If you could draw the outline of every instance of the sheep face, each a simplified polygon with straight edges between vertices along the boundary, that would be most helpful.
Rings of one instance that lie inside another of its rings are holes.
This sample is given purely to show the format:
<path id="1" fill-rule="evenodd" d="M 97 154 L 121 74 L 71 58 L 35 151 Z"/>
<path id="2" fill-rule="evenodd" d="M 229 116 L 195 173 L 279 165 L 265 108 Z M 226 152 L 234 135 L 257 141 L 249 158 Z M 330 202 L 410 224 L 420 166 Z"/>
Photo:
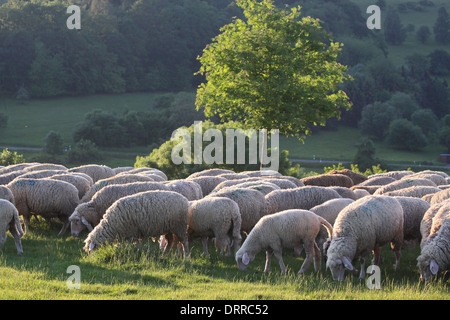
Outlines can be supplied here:
<path id="1" fill-rule="evenodd" d="M 71 224 L 71 234 L 74 238 L 78 236 L 80 232 L 84 230 L 84 228 L 87 228 L 89 232 L 93 230 L 93 228 L 91 224 L 86 220 L 85 215 L 90 213 L 94 211 L 94 210 L 90 205 L 89 207 L 89 203 L 85 203 L 78 205 L 74 212 L 69 218 L 69 220 Z"/>
<path id="2" fill-rule="evenodd" d="M 240 252 L 240 249 L 236 254 L 236 260 L 239 270 L 243 271 L 246 270 L 249 263 L 254 260 L 255 256 L 246 252 Z"/>
<path id="3" fill-rule="evenodd" d="M 435 278 L 437 275 L 439 271 L 439 267 L 437 263 L 434 259 L 427 258 L 422 255 L 417 258 L 418 262 L 418 266 L 420 271 L 420 280 L 427 282 Z"/>
<path id="4" fill-rule="evenodd" d="M 354 268 L 350 261 L 347 257 L 332 258 L 328 257 L 326 265 L 328 269 L 329 267 L 332 274 L 333 280 L 338 281 L 343 281 L 344 277 L 345 269 L 352 271 L 354 270 Z"/>

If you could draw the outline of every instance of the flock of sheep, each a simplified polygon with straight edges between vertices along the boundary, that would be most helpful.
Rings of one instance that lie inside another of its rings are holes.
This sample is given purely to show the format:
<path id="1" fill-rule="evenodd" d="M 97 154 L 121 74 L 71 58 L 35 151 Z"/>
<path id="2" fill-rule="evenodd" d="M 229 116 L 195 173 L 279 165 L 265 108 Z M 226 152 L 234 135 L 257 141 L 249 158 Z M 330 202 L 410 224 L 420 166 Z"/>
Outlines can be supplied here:
<path id="1" fill-rule="evenodd" d="M 238 173 L 222 169 L 210 169 L 194 173 L 185 179 L 171 180 L 159 169 L 123 167 L 113 169 L 106 166 L 92 164 L 69 169 L 61 165 L 26 163 L 0 168 L 0 250 L 6 240 L 8 229 L 14 238 L 18 254 L 23 253 L 21 238 L 28 230 L 32 216 L 40 216 L 49 221 L 57 217 L 63 224 L 59 234 L 64 234 L 70 226 L 72 236 L 78 236 L 86 228 L 88 233 L 84 248 L 87 253 L 108 242 L 143 239 L 147 237 L 158 238 L 160 247 L 163 252 L 177 245 L 180 254 L 189 257 L 189 245 L 195 239 L 200 239 L 206 255 L 212 242 L 224 255 L 230 255 L 233 248 L 238 269 L 244 270 L 259 252 L 266 252 L 265 271 L 269 270 L 272 256 L 276 256 L 283 274 L 286 270 L 282 255 L 283 248 L 292 248 L 298 256 L 304 249 L 306 256 L 299 273 L 304 273 L 313 262 L 315 271 L 319 271 L 323 255 L 334 279 L 342 281 L 346 269 L 355 274 L 355 262 L 360 259 L 360 277 L 365 278 L 365 260 L 369 254 L 374 253 L 373 263 L 380 263 L 380 248 L 389 242 L 396 258 L 396 269 L 400 262 L 401 248 L 406 241 L 420 245 L 421 252 L 416 261 L 422 279 L 429 280 L 450 269 L 450 177 L 445 172 L 428 170 L 416 173 L 408 171 L 393 171 L 367 177 L 346 169 L 301 179 L 266 171 L 249 171 Z"/>

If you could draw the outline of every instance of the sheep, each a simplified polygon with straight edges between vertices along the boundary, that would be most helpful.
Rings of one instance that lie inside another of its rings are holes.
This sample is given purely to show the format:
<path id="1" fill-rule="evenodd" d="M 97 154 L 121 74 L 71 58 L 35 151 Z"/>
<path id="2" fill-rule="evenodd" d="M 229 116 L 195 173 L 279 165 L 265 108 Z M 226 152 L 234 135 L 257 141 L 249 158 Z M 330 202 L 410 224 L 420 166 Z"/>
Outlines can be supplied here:
<path id="1" fill-rule="evenodd" d="M 69 169 L 69 172 L 79 172 L 84 173 L 88 175 L 92 178 L 94 183 L 98 181 L 99 180 L 109 178 L 115 175 L 114 171 L 109 167 L 108 166 L 92 164 L 87 164 L 89 165 L 85 165 L 76 167 Z"/>
<path id="2" fill-rule="evenodd" d="M 251 178 L 247 178 L 236 180 L 226 180 L 216 185 L 212 191 L 211 189 L 211 193 L 214 192 L 216 192 L 224 188 L 226 188 L 234 186 L 241 183 L 248 182 L 260 181 L 262 180 L 258 177 L 249 177 Z"/>
<path id="3" fill-rule="evenodd" d="M 231 173 L 229 174 L 233 174 L 237 173 L 231 170 L 214 168 L 215 169 L 208 169 L 193 173 L 188 176 L 187 179 L 194 178 L 202 176 L 217 176 L 222 174 Z M 245 174 L 244 172 L 241 173 Z"/>
<path id="4" fill-rule="evenodd" d="M 445 189 L 437 192 L 433 194 L 430 200 L 430 204 L 433 205 L 433 204 L 441 202 L 447 199 L 450 199 L 450 187 L 449 189 Z"/>
<path id="5" fill-rule="evenodd" d="M 137 174 L 126 174 L 122 175 L 119 175 L 104 179 L 99 180 L 90 187 L 90 188 L 81 199 L 81 202 L 86 202 L 90 200 L 95 194 L 95 193 L 99 191 L 103 188 L 109 185 L 116 184 L 124 184 L 134 182 L 149 182 L 154 181 L 152 178 Z"/>
<path id="6" fill-rule="evenodd" d="M 357 197 L 353 190 L 350 189 L 345 187 L 331 186 L 333 187 L 326 187 L 329 189 L 335 190 L 341 197 L 345 198 L 349 198 L 355 200 L 357 199 Z"/>
<path id="7" fill-rule="evenodd" d="M 22 170 L 15 170 L 17 171 L 13 171 L 0 175 L 0 185 L 6 185 L 12 181 L 16 178 L 24 174 L 25 172 Z"/>
<path id="8" fill-rule="evenodd" d="M 328 174 L 342 174 L 347 176 L 352 179 L 354 185 L 359 184 L 368 179 L 368 177 L 360 173 L 358 173 L 348 169 L 344 169 L 340 170 L 333 170 L 328 172 Z"/>
<path id="9" fill-rule="evenodd" d="M 256 254 L 263 250 L 266 250 L 266 260 L 264 272 L 269 271 L 271 259 L 273 253 L 278 260 L 282 274 L 285 274 L 286 268 L 282 256 L 282 247 L 293 248 L 305 247 L 306 257 L 298 273 L 301 274 L 306 271 L 313 260 L 315 271 L 320 269 L 321 258 L 320 251 L 315 243 L 315 239 L 322 224 L 326 227 L 331 238 L 333 230 L 331 225 L 323 218 L 315 214 L 310 211 L 293 209 L 294 210 L 287 210 L 263 217 L 254 227 L 240 248 L 235 255 L 235 259 L 240 270 L 245 270 L 250 262 L 255 258 Z"/>
<path id="10" fill-rule="evenodd" d="M 426 211 L 430 208 L 430 204 L 422 199 L 411 197 L 402 197 L 396 196 L 395 199 L 401 204 L 403 211 L 404 220 L 403 229 L 403 237 L 404 241 L 420 241 L 422 236 L 420 230 L 420 225 Z"/>
<path id="11" fill-rule="evenodd" d="M 261 176 L 260 181 L 273 183 L 274 184 L 278 186 L 282 189 L 291 189 L 299 187 L 293 182 L 287 179 L 271 178 L 262 177 Z"/>
<path id="12" fill-rule="evenodd" d="M 68 218 L 79 203 L 78 190 L 72 184 L 62 181 L 46 179 L 16 179 L 6 186 L 12 191 L 15 201 L 16 207 L 19 213 L 24 218 L 25 232 L 28 232 L 28 227 L 32 213 L 43 216 L 47 220 L 57 217 L 64 223 L 58 235 L 62 235 L 66 231 L 69 224 Z"/>
<path id="13" fill-rule="evenodd" d="M 420 246 L 422 248 L 428 240 L 428 239 L 431 234 L 431 230 L 433 226 L 433 223 L 434 218 L 441 208 L 442 207 L 449 204 L 450 206 L 450 199 L 449 199 L 442 202 L 431 205 L 430 207 L 425 213 L 420 224 L 421 241 Z M 432 229 L 434 230 L 439 229 L 435 227 L 441 224 L 440 219 L 439 217 L 443 214 L 441 212 L 437 219 L 434 221 L 436 226 Z"/>
<path id="14" fill-rule="evenodd" d="M 366 196 L 370 195 L 370 194 L 367 190 L 363 189 L 356 188 L 356 189 L 351 190 L 354 192 L 356 199 L 359 199 Z"/>
<path id="15" fill-rule="evenodd" d="M 344 276 L 345 269 L 354 271 L 352 261 L 360 256 L 361 265 L 360 278 L 365 278 L 365 258 L 373 249 L 377 253 L 377 248 L 391 241 L 391 246 L 396 258 L 396 269 L 398 269 L 403 239 L 403 210 L 399 201 L 391 197 L 385 196 L 377 196 L 371 195 L 360 199 L 349 205 L 342 210 L 337 217 L 333 227 L 333 236 L 331 242 L 324 244 L 328 244 L 326 265 L 331 271 L 334 280 L 342 281 Z M 374 263 L 378 263 L 379 257 L 376 253 Z"/>
<path id="16" fill-rule="evenodd" d="M 432 181 L 437 185 L 441 184 L 445 184 L 445 177 L 440 174 L 434 173 L 430 171 L 426 172 L 422 171 L 423 172 L 418 172 L 408 176 L 407 178 L 413 178 L 411 179 L 420 178 L 428 179 Z"/>
<path id="17" fill-rule="evenodd" d="M 441 206 L 434 212 L 436 212 L 434 216 L 433 216 L 431 220 L 431 224 L 429 227 L 429 233 L 423 235 L 427 237 L 426 238 L 422 244 L 422 248 L 428 242 L 435 237 L 441 227 L 444 220 L 450 217 L 450 201 L 445 201 L 447 202 L 443 202 Z"/>
<path id="18" fill-rule="evenodd" d="M 43 163 L 41 164 L 37 164 L 25 167 L 23 170 L 23 171 L 27 172 L 36 171 L 49 170 L 66 171 L 69 169 L 68 168 L 62 165 L 49 163 Z"/>
<path id="19" fill-rule="evenodd" d="M 267 207 L 265 198 L 263 193 L 253 189 L 237 188 L 225 188 L 215 193 L 209 195 L 204 198 L 217 197 L 225 197 L 229 198 L 237 203 L 239 207 L 241 215 L 242 222 L 241 223 L 241 231 L 242 231 L 248 234 L 254 226 L 261 218 L 267 214 Z"/>
<path id="20" fill-rule="evenodd" d="M 153 175 L 157 175 L 161 177 L 162 179 L 157 181 L 166 181 L 169 179 L 168 178 L 165 173 L 158 169 L 154 168 L 144 167 L 140 167 L 142 168 L 137 168 L 124 172 L 118 174 L 134 174 Z"/>
<path id="21" fill-rule="evenodd" d="M 393 182 L 397 181 L 397 180 L 391 177 L 385 176 L 377 176 L 368 179 L 362 182 L 355 186 L 379 186 L 386 185 Z"/>
<path id="22" fill-rule="evenodd" d="M 293 183 L 298 187 L 300 187 L 305 186 L 303 182 L 299 179 L 291 176 L 278 175 L 274 176 L 262 176 L 258 178 L 265 180 L 270 179 L 281 179 L 288 180 Z"/>
<path id="23" fill-rule="evenodd" d="M 274 190 L 265 196 L 267 203 L 267 213 L 270 214 L 289 209 L 303 209 L 308 210 L 311 208 L 328 200 L 336 198 L 342 198 L 336 191 L 325 187 L 309 186 L 301 187 L 293 189 Z"/>
<path id="24" fill-rule="evenodd" d="M 120 167 L 112 168 L 113 171 L 115 175 L 119 174 L 120 173 L 127 172 L 134 169 L 134 167 L 130 166 L 123 166 L 125 167 Z"/>
<path id="25" fill-rule="evenodd" d="M 424 186 L 413 186 L 408 188 L 404 188 L 397 190 L 391 191 L 383 193 L 383 195 L 390 196 L 401 196 L 414 197 L 421 198 L 426 195 L 429 194 L 434 194 L 442 190 L 436 187 Z"/>
<path id="26" fill-rule="evenodd" d="M 240 234 L 242 220 L 239 207 L 235 201 L 225 197 L 211 197 L 190 202 L 188 221 L 188 235 L 190 240 L 201 237 L 205 256 L 209 255 L 208 248 L 208 237 L 215 237 L 215 243 L 217 248 L 224 253 L 225 249 L 228 257 L 231 253 L 230 247 L 232 242 L 233 244 L 235 253 L 239 248 L 242 238 Z"/>
<path id="27" fill-rule="evenodd" d="M 390 183 L 379 188 L 374 192 L 375 195 L 379 195 L 384 194 L 387 192 L 398 190 L 415 186 L 426 186 L 437 187 L 437 185 L 433 182 L 431 180 L 422 178 L 412 179 L 406 178 L 408 179 L 403 179 Z"/>
<path id="28" fill-rule="evenodd" d="M 275 190 L 279 190 L 282 189 L 278 186 L 272 183 L 263 181 L 255 181 L 253 182 L 245 182 L 238 184 L 233 187 L 238 188 L 247 188 L 254 189 L 259 191 L 265 195 Z"/>
<path id="29" fill-rule="evenodd" d="M 370 195 L 374 194 L 378 189 L 382 187 L 381 185 L 365 186 L 358 185 L 350 188 L 350 190 L 364 190 Z"/>
<path id="30" fill-rule="evenodd" d="M 163 234 L 172 233 L 176 235 L 183 247 L 185 259 L 189 256 L 189 247 L 187 234 L 189 202 L 185 197 L 178 193 L 171 191 L 148 191 L 120 198 L 109 207 L 100 223 L 90 232 L 84 242 L 85 243 L 84 250 L 89 253 L 94 249 L 108 242 L 112 242 L 116 240 L 138 240 L 145 237 L 158 237 Z"/>
<path id="31" fill-rule="evenodd" d="M 354 185 L 353 180 L 349 177 L 345 175 L 341 174 L 322 174 L 308 177 L 301 179 L 305 186 L 321 186 L 326 187 L 333 186 L 337 186 L 350 188 Z"/>
<path id="32" fill-rule="evenodd" d="M 310 211 L 314 213 L 328 221 L 332 225 L 333 225 L 340 211 L 350 204 L 354 202 L 355 200 L 347 198 L 335 198 L 337 199 L 332 199 L 311 208 Z M 316 239 L 317 244 L 321 249 L 327 238 L 327 231 L 325 227 L 321 227 Z"/>
<path id="33" fill-rule="evenodd" d="M 227 180 L 236 180 L 245 178 L 249 178 L 250 176 L 245 174 L 239 173 L 223 173 L 225 174 L 221 174 L 217 175 L 217 177 L 221 177 L 226 179 Z"/>
<path id="34" fill-rule="evenodd" d="M 33 171 L 25 172 L 16 178 L 17 180 L 18 178 L 25 179 L 40 179 L 47 178 L 53 175 L 62 174 L 68 173 L 66 172 L 68 171 L 56 170 L 36 170 L 38 171 Z"/>
<path id="35" fill-rule="evenodd" d="M 7 236 L 6 232 L 9 230 L 15 241 L 17 252 L 20 256 L 23 252 L 21 241 L 22 236 L 23 237 L 24 233 L 22 229 L 19 217 L 19 214 L 15 206 L 9 201 L 4 199 L 0 199 L 0 249 L 1 251 L 5 242 L 6 242 Z"/>
<path id="36" fill-rule="evenodd" d="M 191 181 L 193 181 L 199 184 L 202 190 L 203 197 L 209 194 L 210 194 L 213 189 L 222 182 L 227 181 L 225 178 L 217 176 L 199 176 L 201 177 L 186 178 L 186 180 Z"/>
<path id="37" fill-rule="evenodd" d="M 18 171 L 23 171 L 23 169 L 29 166 L 37 164 L 38 163 L 21 163 L 19 164 L 11 165 L 4 167 L 0 169 L 0 175 L 3 175 L 11 172 Z"/>
<path id="38" fill-rule="evenodd" d="M 376 177 L 382 176 L 387 177 L 391 177 L 397 180 L 401 179 L 406 176 L 408 176 L 414 174 L 414 172 L 406 170 L 400 170 L 396 171 L 391 171 L 384 173 L 374 174 L 369 176 L 368 178 L 370 179 Z"/>
<path id="39" fill-rule="evenodd" d="M 84 177 L 72 174 L 60 174 L 58 175 L 54 175 L 47 178 L 46 179 L 58 180 L 63 181 L 70 183 L 76 187 L 78 191 L 78 195 L 80 199 L 88 192 L 91 186 L 90 181 L 84 178 Z"/>
<path id="40" fill-rule="evenodd" d="M 253 170 L 240 172 L 241 174 L 245 174 L 251 177 L 256 177 L 275 176 L 282 176 L 282 174 L 274 170 L 264 168 L 260 170 Z"/>
<path id="41" fill-rule="evenodd" d="M 423 280 L 428 281 L 438 276 L 443 272 L 450 269 L 450 217 L 447 217 L 443 222 L 436 236 L 422 247 L 421 252 L 417 260 L 417 265 L 421 273 L 420 279 Z"/>
<path id="42" fill-rule="evenodd" d="M 15 204 L 14 196 L 9 188 L 5 186 L 0 185 L 0 199 L 3 199 L 8 201 L 12 203 L 13 204 Z"/>
<path id="43" fill-rule="evenodd" d="M 179 180 L 171 180 L 166 182 L 165 185 L 172 191 L 177 192 L 185 196 L 189 201 L 196 200 L 203 198 L 203 195 L 201 187 L 199 184 L 193 181 L 185 180 L 181 179 Z"/>
<path id="44" fill-rule="evenodd" d="M 79 204 L 69 218 L 71 225 L 71 235 L 77 237 L 79 233 L 86 227 L 90 233 L 95 226 L 99 224 L 103 216 L 111 205 L 116 201 L 124 197 L 146 191 L 157 190 L 164 190 L 169 191 L 169 188 L 164 184 L 157 182 L 134 182 L 136 183 L 118 184 L 109 185 L 103 188 L 93 196 L 91 200 L 87 202 Z"/>

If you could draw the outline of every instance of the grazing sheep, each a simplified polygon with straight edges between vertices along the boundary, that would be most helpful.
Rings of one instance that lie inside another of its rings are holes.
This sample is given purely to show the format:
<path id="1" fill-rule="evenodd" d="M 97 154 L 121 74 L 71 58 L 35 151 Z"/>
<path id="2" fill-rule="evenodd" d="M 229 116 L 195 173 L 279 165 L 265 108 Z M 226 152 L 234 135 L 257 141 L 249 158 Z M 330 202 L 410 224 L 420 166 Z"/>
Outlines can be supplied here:
<path id="1" fill-rule="evenodd" d="M 277 178 L 271 178 L 261 177 L 260 180 L 262 182 L 269 182 L 278 186 L 279 188 L 284 189 L 291 189 L 299 187 L 293 182 L 287 179 Z"/>
<path id="2" fill-rule="evenodd" d="M 277 176 L 281 176 L 283 175 L 274 170 L 268 169 L 262 169 L 262 170 L 246 171 L 240 172 L 243 174 L 245 174 L 251 177 L 260 177 Z"/>
<path id="3" fill-rule="evenodd" d="M 254 227 L 240 248 L 235 255 L 236 262 L 240 270 L 245 270 L 250 263 L 260 251 L 266 251 L 266 262 L 264 272 L 268 271 L 270 267 L 271 257 L 273 253 L 278 260 L 282 273 L 285 274 L 286 268 L 282 258 L 282 248 L 305 248 L 306 257 L 298 273 L 301 274 L 307 270 L 313 260 L 315 271 L 320 270 L 321 256 L 320 251 L 315 241 L 321 225 L 326 227 L 331 238 L 333 229 L 331 225 L 323 218 L 307 210 L 287 210 L 263 217 Z"/>
<path id="4" fill-rule="evenodd" d="M 326 187 L 333 190 L 334 190 L 343 198 L 349 198 L 355 200 L 357 199 L 357 197 L 353 190 L 350 189 L 345 187 L 331 186 L 333 187 Z"/>
<path id="5" fill-rule="evenodd" d="M 231 170 L 223 169 L 219 169 L 215 168 L 213 169 L 208 169 L 193 173 L 187 177 L 187 179 L 194 178 L 202 176 L 217 176 L 223 174 L 228 174 L 226 173 L 233 174 L 237 173 Z"/>
<path id="6" fill-rule="evenodd" d="M 245 174 L 239 173 L 223 173 L 225 174 L 221 174 L 217 175 L 217 177 L 221 177 L 226 179 L 227 180 L 236 180 L 246 178 L 247 178 L 251 177 Z"/>
<path id="7" fill-rule="evenodd" d="M 109 167 L 108 166 L 92 164 L 87 164 L 89 165 L 85 165 L 69 169 L 69 172 L 79 172 L 84 173 L 91 177 L 92 178 L 94 183 L 98 181 L 99 180 L 109 178 L 115 175 L 114 171 Z"/>
<path id="8" fill-rule="evenodd" d="M 433 205 L 433 204 L 442 202 L 448 199 L 450 199 L 450 187 L 449 189 L 445 189 L 437 192 L 433 194 L 430 200 L 430 204 Z"/>
<path id="9" fill-rule="evenodd" d="M 262 181 L 255 181 L 251 182 L 245 182 L 235 185 L 234 188 L 247 188 L 254 189 L 259 191 L 265 195 L 275 190 L 280 190 L 281 188 L 277 185 L 270 182 Z"/>
<path id="10" fill-rule="evenodd" d="M 354 199 L 344 198 L 335 198 L 337 199 L 332 199 L 325 202 L 310 209 L 310 211 L 314 213 L 328 221 L 332 225 L 334 225 L 336 219 L 340 211 L 350 204 L 354 202 Z M 316 239 L 316 243 L 318 244 L 319 248 L 322 248 L 328 236 L 328 232 L 325 227 L 321 227 Z"/>
<path id="11" fill-rule="evenodd" d="M 116 184 L 123 184 L 135 182 L 150 182 L 154 181 L 152 178 L 137 174 L 122 174 L 124 175 L 119 175 L 104 179 L 99 180 L 92 185 L 86 194 L 82 197 L 81 202 L 86 202 L 90 200 L 94 196 L 96 192 L 100 191 L 103 188 L 109 185 Z"/>
<path id="12" fill-rule="evenodd" d="M 442 204 L 436 212 L 436 214 L 432 217 L 429 232 L 428 234 L 425 234 L 426 238 L 424 242 L 423 243 L 422 247 L 428 242 L 435 237 L 441 227 L 444 220 L 450 217 L 450 201 L 446 201 L 442 203 Z"/>
<path id="13" fill-rule="evenodd" d="M 391 177 L 385 176 L 376 176 L 368 179 L 357 185 L 355 185 L 355 187 L 360 186 L 379 186 L 386 185 L 393 182 L 397 181 L 397 180 Z"/>
<path id="14" fill-rule="evenodd" d="M 23 171 L 23 169 L 29 166 L 37 164 L 38 163 L 23 163 L 19 164 L 11 165 L 1 168 L 0 169 L 0 175 L 6 174 L 15 171 Z"/>
<path id="15" fill-rule="evenodd" d="M 188 221 L 188 233 L 190 241 L 201 236 L 204 252 L 208 256 L 208 237 L 214 237 L 216 246 L 221 252 L 226 252 L 227 256 L 231 254 L 231 244 L 233 243 L 235 252 L 239 249 L 242 238 L 240 234 L 242 221 L 240 212 L 237 203 L 230 199 L 225 197 L 212 197 L 190 202 Z"/>
<path id="16" fill-rule="evenodd" d="M 390 241 L 396 258 L 396 270 L 399 266 L 400 252 L 403 240 L 403 210 L 401 204 L 395 198 L 384 196 L 375 196 L 371 195 L 358 200 L 344 208 L 337 217 L 333 227 L 333 236 L 327 251 L 327 260 L 326 265 L 331 271 L 334 280 L 342 281 L 344 276 L 345 268 L 354 272 L 353 261 L 360 256 L 361 267 L 360 278 L 365 278 L 365 260 L 367 255 L 373 250 L 375 250 Z M 376 254 L 375 259 L 375 264 L 377 264 L 379 258 Z"/>
<path id="17" fill-rule="evenodd" d="M 189 256 L 189 248 L 187 235 L 189 202 L 186 198 L 178 193 L 170 191 L 147 191 L 119 199 L 108 209 L 100 223 L 89 233 L 85 241 L 84 250 L 88 253 L 96 247 L 109 242 L 127 240 L 137 240 L 148 237 L 159 237 L 170 232 L 176 235 L 183 247 L 185 258 Z"/>
<path id="18" fill-rule="evenodd" d="M 443 222 L 437 234 L 433 239 L 426 243 L 421 250 L 421 254 L 417 259 L 418 263 L 417 265 L 421 274 L 420 279 L 427 281 L 439 276 L 442 273 L 450 269 L 450 217 L 447 217 Z"/>
<path id="19" fill-rule="evenodd" d="M 23 253 L 23 247 L 22 249 L 21 239 L 24 234 L 21 225 L 18 212 L 15 206 L 11 202 L 4 199 L 0 199 L 0 249 L 1 251 L 5 242 L 6 242 L 7 236 L 6 232 L 9 230 L 15 241 L 17 252 L 19 255 Z"/>
<path id="20" fill-rule="evenodd" d="M 134 167 L 130 166 L 123 166 L 125 167 L 120 167 L 112 168 L 113 171 L 115 175 L 126 172 L 130 171 L 134 169 Z"/>
<path id="21" fill-rule="evenodd" d="M 23 170 L 23 171 L 27 172 L 36 171 L 49 170 L 64 171 L 68 171 L 68 168 L 62 165 L 49 163 L 43 163 L 41 164 L 37 164 L 25 167 Z"/>
<path id="22" fill-rule="evenodd" d="M 246 182 L 252 182 L 256 181 L 260 182 L 262 180 L 258 177 L 249 177 L 251 178 L 247 178 L 236 180 L 227 180 L 223 181 L 216 185 L 214 189 L 210 191 L 212 192 L 210 193 L 216 192 L 224 188 L 232 187 L 239 184 Z"/>
<path id="23" fill-rule="evenodd" d="M 425 172 L 421 171 L 423 172 L 418 172 L 408 176 L 407 178 L 415 179 L 418 178 L 428 179 L 434 182 L 436 185 L 445 184 L 445 177 L 439 174 L 431 172 Z M 404 178 L 403 178 L 401 179 L 406 179 Z"/>
<path id="24" fill-rule="evenodd" d="M 328 200 L 336 198 L 342 198 L 336 191 L 325 187 L 310 186 L 300 187 L 293 189 L 274 190 L 265 196 L 267 203 L 267 213 L 270 214 L 289 209 L 303 209 L 307 210 Z"/>
<path id="25" fill-rule="evenodd" d="M 202 190 L 203 197 L 209 194 L 210 194 L 213 189 L 222 182 L 227 181 L 225 178 L 217 176 L 201 176 L 199 177 L 188 178 L 185 180 L 192 181 L 193 181 L 199 184 Z"/>
<path id="26" fill-rule="evenodd" d="M 420 224 L 420 230 L 422 239 L 420 245 L 421 249 L 424 245 L 428 240 L 428 239 L 431 234 L 431 230 L 433 226 L 433 220 L 436 215 L 443 206 L 450 205 L 450 199 L 442 202 L 431 205 L 429 209 L 426 211 Z M 433 230 L 439 229 L 436 226 L 441 224 L 441 222 L 438 215 L 438 217 L 435 221 L 435 226 Z M 443 215 L 441 211 L 440 216 Z"/>
<path id="27" fill-rule="evenodd" d="M 157 182 L 134 182 L 136 183 L 120 184 L 113 184 L 105 187 L 95 194 L 90 201 L 79 204 L 69 218 L 71 225 L 71 235 L 75 237 L 86 227 L 90 233 L 95 226 L 99 224 L 103 216 L 111 205 L 116 201 L 124 197 L 146 191 L 157 190 L 164 190 L 169 191 L 169 188 L 164 184 Z"/>
<path id="28" fill-rule="evenodd" d="M 401 204 L 403 211 L 404 217 L 403 232 L 404 236 L 403 237 L 405 241 L 420 241 L 422 237 L 420 230 L 420 225 L 426 211 L 430 208 L 430 204 L 422 199 L 411 197 L 393 197 Z"/>
<path id="29" fill-rule="evenodd" d="M 181 194 L 186 197 L 189 201 L 197 200 L 203 198 L 203 195 L 201 187 L 199 184 L 193 181 L 185 180 L 182 179 L 178 180 L 170 180 L 165 183 L 166 186 L 172 191 L 177 192 Z"/>
<path id="30" fill-rule="evenodd" d="M 372 178 L 382 176 L 386 177 L 391 177 L 397 180 L 401 179 L 406 176 L 408 176 L 414 174 L 414 172 L 406 170 L 400 170 L 398 171 L 391 171 L 384 173 L 375 174 L 368 177 L 369 179 Z"/>
<path id="31" fill-rule="evenodd" d="M 412 197 L 421 198 L 426 195 L 429 194 L 434 194 L 442 190 L 436 187 L 422 186 L 413 186 L 408 188 L 404 188 L 397 190 L 391 191 L 383 193 L 383 195 L 390 196 L 401 196 Z"/>
<path id="32" fill-rule="evenodd" d="M 25 227 L 25 232 L 28 232 L 28 227 L 32 213 L 40 215 L 47 220 L 54 218 L 58 218 L 63 222 L 63 226 L 58 235 L 62 235 L 66 231 L 69 224 L 69 217 L 77 206 L 79 204 L 78 191 L 72 184 L 62 181 L 46 179 L 17 179 L 6 185 L 12 192 L 15 200 L 15 204 L 19 214 L 23 216 Z"/>
<path id="33" fill-rule="evenodd" d="M 435 183 L 428 179 L 421 178 L 413 179 L 405 178 L 407 179 L 402 179 L 388 184 L 380 187 L 374 193 L 374 195 L 379 195 L 384 194 L 391 191 L 394 191 L 411 187 L 416 186 L 425 186 L 438 187 Z"/>
<path id="34" fill-rule="evenodd" d="M 374 194 L 378 189 L 382 187 L 382 185 L 364 186 L 358 185 L 350 188 L 350 190 L 364 190 L 370 195 Z"/>
<path id="35" fill-rule="evenodd" d="M 60 174 L 58 175 L 54 175 L 47 178 L 46 179 L 58 180 L 67 182 L 73 185 L 77 188 L 78 191 L 78 195 L 80 199 L 88 192 L 91 186 L 91 185 L 90 181 L 81 176 L 73 174 Z"/>
<path id="36" fill-rule="evenodd" d="M 248 234 L 254 226 L 261 218 L 267 214 L 267 207 L 265 199 L 264 194 L 258 191 L 253 189 L 237 188 L 225 188 L 204 198 L 217 197 L 225 197 L 229 198 L 237 203 L 239 207 L 241 215 L 242 222 L 241 223 L 241 231 L 242 231 Z"/>
<path id="37" fill-rule="evenodd" d="M 12 203 L 12 204 L 16 204 L 15 203 L 14 197 L 11 191 L 8 187 L 0 185 L 0 199 L 4 199 Z"/>
<path id="38" fill-rule="evenodd" d="M 345 175 L 341 174 L 323 174 L 307 177 L 300 180 L 306 185 L 304 186 L 320 186 L 324 187 L 337 186 L 350 188 L 354 185 L 353 180 L 349 177 Z"/>
<path id="39" fill-rule="evenodd" d="M 341 170 L 333 170 L 327 173 L 330 174 L 342 174 L 347 176 L 352 179 L 354 185 L 355 185 L 359 184 L 368 179 L 369 178 L 360 173 L 358 173 L 348 169 L 345 169 Z"/>
<path id="40" fill-rule="evenodd" d="M 162 179 L 157 181 L 166 181 L 169 179 L 168 178 L 165 173 L 158 169 L 154 168 L 144 167 L 140 167 L 142 168 L 136 168 L 119 174 L 136 174 L 153 175 L 157 175 L 161 177 Z"/>
<path id="41" fill-rule="evenodd" d="M 68 173 L 66 172 L 68 171 L 56 170 L 40 170 L 36 171 L 32 171 L 26 172 L 18 177 L 16 178 L 27 179 L 40 179 L 47 178 L 53 175 L 62 174 Z"/>
<path id="42" fill-rule="evenodd" d="M 0 176 L 0 185 L 6 185 L 12 181 L 16 178 L 26 173 L 22 170 L 16 170 L 14 171 L 8 172 L 1 175 Z"/>
<path id="43" fill-rule="evenodd" d="M 367 191 L 368 190 L 362 189 L 357 188 L 352 190 L 354 193 L 356 197 L 356 199 L 359 199 L 366 196 L 370 195 L 371 194 Z"/>

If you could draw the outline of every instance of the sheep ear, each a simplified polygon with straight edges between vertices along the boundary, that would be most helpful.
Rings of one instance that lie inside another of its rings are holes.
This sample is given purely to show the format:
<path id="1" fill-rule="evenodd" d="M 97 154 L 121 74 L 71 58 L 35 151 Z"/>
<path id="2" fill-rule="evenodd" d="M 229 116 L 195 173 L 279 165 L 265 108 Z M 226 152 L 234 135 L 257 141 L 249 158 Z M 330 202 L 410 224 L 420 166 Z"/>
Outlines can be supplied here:
<path id="1" fill-rule="evenodd" d="M 248 252 L 245 252 L 242 257 L 242 262 L 244 265 L 248 265 L 250 261 L 250 259 L 247 253 Z"/>
<path id="2" fill-rule="evenodd" d="M 86 218 L 82 216 L 81 218 L 81 222 L 86 226 L 89 232 L 90 232 L 94 229 L 93 228 L 89 222 L 85 219 Z"/>
<path id="3" fill-rule="evenodd" d="M 430 270 L 433 275 L 436 275 L 438 273 L 439 267 L 435 260 L 431 260 L 430 265 Z"/>
<path id="4" fill-rule="evenodd" d="M 89 251 L 93 250 L 95 247 L 95 245 L 92 241 L 89 245 Z"/>
<path id="5" fill-rule="evenodd" d="M 350 261 L 347 257 L 343 256 L 342 258 L 345 269 L 346 267 L 349 271 L 353 271 L 354 268 Z"/>

